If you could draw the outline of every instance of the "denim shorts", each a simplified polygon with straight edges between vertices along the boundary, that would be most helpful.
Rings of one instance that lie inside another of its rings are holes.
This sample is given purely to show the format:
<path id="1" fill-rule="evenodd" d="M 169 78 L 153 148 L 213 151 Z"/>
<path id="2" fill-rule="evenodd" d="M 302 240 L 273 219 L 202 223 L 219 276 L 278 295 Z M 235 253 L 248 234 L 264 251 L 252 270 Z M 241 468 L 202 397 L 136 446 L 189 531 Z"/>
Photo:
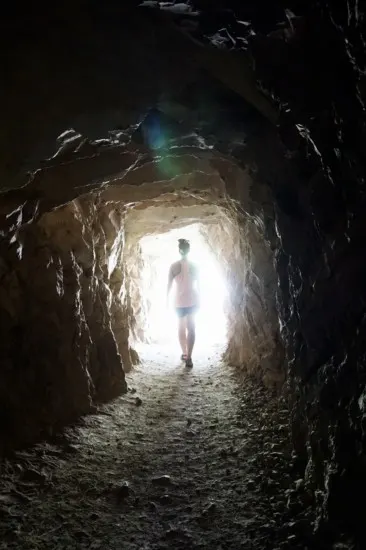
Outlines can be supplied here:
<path id="1" fill-rule="evenodd" d="M 198 306 L 194 305 L 196 306 L 184 307 L 177 307 L 176 310 L 177 314 L 179 318 L 182 318 L 188 315 L 192 314 L 196 312 L 198 308 Z"/>

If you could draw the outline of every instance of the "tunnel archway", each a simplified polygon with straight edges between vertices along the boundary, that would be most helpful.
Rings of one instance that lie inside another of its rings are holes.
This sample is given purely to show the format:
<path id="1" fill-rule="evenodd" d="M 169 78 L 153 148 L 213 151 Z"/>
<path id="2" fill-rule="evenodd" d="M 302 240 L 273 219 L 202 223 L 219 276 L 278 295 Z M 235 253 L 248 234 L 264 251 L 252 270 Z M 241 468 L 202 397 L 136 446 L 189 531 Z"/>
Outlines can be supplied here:
<path id="1" fill-rule="evenodd" d="M 88 303 L 90 298 L 82 292 L 103 292 L 108 316 L 125 371 L 129 370 L 138 359 L 132 344 L 135 334 L 139 307 L 143 302 L 139 281 L 142 266 L 139 241 L 144 236 L 183 226 L 193 221 L 204 223 L 202 233 L 209 244 L 221 257 L 229 287 L 228 318 L 228 344 L 226 356 L 230 364 L 237 365 L 268 384 L 280 387 L 284 377 L 283 358 L 278 338 L 278 329 L 274 298 L 275 281 L 272 255 L 269 242 L 265 240 L 261 207 L 250 199 L 250 178 L 230 160 L 225 160 L 222 155 L 205 151 L 196 150 L 182 155 L 170 154 L 154 159 L 149 163 L 143 162 L 119 181 L 114 179 L 99 192 L 88 193 L 66 205 L 42 216 L 37 226 L 44 231 L 44 237 L 64 259 L 71 254 L 88 278 L 95 281 L 96 287 L 88 281 L 83 288 L 80 297 Z M 238 184 L 247 201 L 247 213 L 232 194 Z M 165 179 L 157 183 L 149 183 L 167 162 L 171 163 L 169 173 L 158 174 Z M 214 162 L 225 172 L 225 183 Z M 237 275 L 242 270 L 245 276 Z"/>
<path id="2" fill-rule="evenodd" d="M 254 240 L 269 243 L 279 284 L 276 307 L 271 282 L 265 290 L 273 297 L 267 310 L 279 317 L 280 337 L 286 348 L 293 440 L 301 472 L 318 516 L 317 527 L 333 521 L 354 529 L 361 524 L 362 510 L 352 503 L 365 487 L 363 462 L 364 446 L 364 267 L 362 263 L 365 202 L 363 188 L 364 158 L 362 147 L 365 123 L 363 74 L 364 58 L 362 16 L 357 3 L 344 12 L 332 2 L 319 12 L 317 3 L 296 3 L 294 14 L 277 6 L 260 14 L 261 5 L 240 8 L 228 39 L 232 45 L 219 52 L 212 48 L 189 46 L 168 18 L 142 17 L 136 9 L 128 19 L 125 7 L 111 25 L 111 14 L 92 22 L 83 17 L 84 35 L 70 16 L 57 11 L 57 33 L 47 36 L 49 42 L 42 51 L 40 40 L 32 40 L 33 29 L 26 21 L 22 56 L 18 41 L 8 40 L 14 49 L 6 59 L 4 95 L 7 108 L 1 136 L 5 157 L 1 167 L 3 193 L 1 204 L 1 325 L 2 329 L 1 352 L 4 376 L 1 417 L 4 435 L 26 441 L 91 409 L 94 388 L 102 399 L 126 390 L 115 342 L 129 339 L 122 314 L 111 331 L 112 317 L 102 304 L 115 302 L 104 273 L 93 272 L 93 262 L 104 254 L 116 220 L 108 208 L 118 203 L 111 180 L 132 185 L 134 174 L 150 170 L 151 164 L 160 165 L 150 183 L 166 182 L 172 174 L 169 162 L 164 168 L 148 154 L 166 149 L 193 147 L 193 155 L 217 151 L 213 163 L 227 185 L 226 194 L 242 205 Z M 74 234 L 94 232 L 92 250 L 81 252 L 77 238 L 73 244 L 80 257 L 68 245 L 52 248 L 40 219 L 59 209 L 65 217 L 65 243 Z M 259 208 L 248 209 L 247 185 L 235 187 L 225 171 L 226 154 L 255 180 L 250 199 Z M 198 20 L 192 25 L 195 40 L 220 41 L 213 19 L 203 2 Z M 168 131 L 160 141 L 153 141 L 143 122 L 156 108 Z M 142 192 L 125 200 L 137 203 L 145 192 L 152 199 L 149 186 L 140 185 Z M 126 364 L 138 361 L 130 345 L 121 360 Z M 134 33 L 141 38 L 134 45 L 134 56 L 126 56 Z M 112 277 L 118 286 L 124 275 L 116 269 Z M 82 304 L 82 283 L 91 299 Z M 255 73 L 250 66 L 247 44 L 255 61 Z M 116 252 L 124 246 L 122 234 L 115 243 Z M 117 226 L 125 214 L 116 209 Z M 51 357 L 54 368 L 49 379 L 50 361 L 44 357 Z M 19 90 L 27 90 L 21 102 Z M 91 65 L 82 61 L 94 56 Z M 133 84 L 126 84 L 126 73 Z"/>
<path id="3" fill-rule="evenodd" d="M 31 395 L 38 392 L 38 376 L 47 376 L 47 393 L 39 398 L 27 415 L 29 423 L 25 426 L 18 414 L 19 402 L 10 403 L 4 395 L 3 404 L 18 439 L 32 439 L 34 433 L 41 433 L 88 410 L 94 401 L 111 398 L 125 389 L 124 371 L 129 371 L 139 360 L 132 343 L 136 326 L 136 312 L 133 308 L 134 285 L 138 280 L 138 273 L 128 273 L 129 267 L 140 269 L 137 243 L 142 236 L 166 228 L 178 227 L 192 220 L 210 222 L 202 232 L 212 248 L 219 240 L 229 288 L 227 361 L 269 385 L 280 388 L 284 378 L 284 367 L 275 302 L 275 279 L 272 248 L 275 242 L 269 223 L 266 235 L 267 212 L 272 216 L 269 187 L 243 169 L 232 159 L 208 147 L 192 143 L 179 145 L 179 130 L 154 153 L 147 152 L 141 145 L 115 143 L 115 139 L 90 141 L 70 130 L 60 136 L 59 150 L 48 162 L 46 167 L 36 172 L 25 188 L 3 194 L 3 226 L 11 245 L 7 269 L 19 286 L 19 296 L 32 295 L 27 310 L 20 299 L 6 310 L 15 321 L 7 324 L 8 330 L 25 331 L 26 346 L 17 346 L 17 361 L 27 361 L 32 382 L 26 377 L 19 396 L 24 406 L 32 402 Z M 4 388 L 20 383 L 11 369 Z M 39 305 L 55 301 L 55 311 Z M 34 352 L 35 347 L 43 352 L 42 363 Z M 35 269 L 44 270 L 44 277 L 34 277 Z M 55 356 L 60 370 L 47 367 L 48 362 L 55 364 Z M 63 335 L 63 323 L 70 334 Z M 48 410 L 47 417 L 41 417 L 43 409 Z M 21 328 L 12 328 L 21 319 Z M 24 206 L 13 210 L 15 202 Z M 65 346 L 61 343 L 65 337 L 69 343 Z M 176 218 L 173 209 L 180 213 Z"/>

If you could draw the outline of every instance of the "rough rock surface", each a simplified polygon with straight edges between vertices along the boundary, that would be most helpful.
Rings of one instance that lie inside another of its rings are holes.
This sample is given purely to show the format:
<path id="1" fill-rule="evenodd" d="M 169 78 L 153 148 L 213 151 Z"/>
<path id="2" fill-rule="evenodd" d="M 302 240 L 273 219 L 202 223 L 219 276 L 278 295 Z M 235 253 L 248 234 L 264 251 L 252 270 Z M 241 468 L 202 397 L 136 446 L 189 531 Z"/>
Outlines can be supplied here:
<path id="1" fill-rule="evenodd" d="M 196 220 L 206 225 L 206 241 L 213 243 L 226 272 L 232 298 L 229 309 L 228 360 L 271 385 L 280 385 L 285 376 L 275 304 L 275 278 L 270 244 L 267 240 L 263 223 L 265 209 L 270 211 L 270 203 L 259 202 L 260 184 L 255 190 L 251 177 L 228 157 L 206 148 L 182 146 L 175 152 L 174 143 L 180 139 L 173 137 L 166 145 L 163 155 L 153 155 L 131 141 L 128 146 L 105 140 L 103 144 L 86 140 L 66 151 L 62 149 L 36 173 L 26 187 L 3 194 L 2 211 L 4 274 L 12 273 L 19 285 L 10 295 L 6 284 L 0 291 L 3 308 L 5 337 L 1 351 L 3 360 L 9 365 L 3 376 L 3 395 L 2 404 L 4 429 L 12 441 L 27 442 L 88 410 L 96 402 L 111 398 L 125 389 L 124 374 L 139 360 L 132 346 L 142 302 L 138 289 L 140 257 L 138 241 L 145 234 L 162 232 Z M 19 391 L 20 399 L 12 396 L 14 386 Z M 28 424 L 21 422 L 25 407 Z M 18 340 L 8 335 L 20 331 Z M 22 206 L 14 210 L 14 201 L 19 201 Z M 42 374 L 47 370 L 47 382 Z M 238 201 L 243 205 L 239 213 Z M 45 383 L 48 390 L 42 394 Z"/>
<path id="2" fill-rule="evenodd" d="M 177 350 L 148 346 L 140 351 L 143 363 L 127 376 L 129 392 L 109 405 L 103 406 L 62 437 L 45 442 L 28 451 L 17 452 L 13 459 L 2 463 L 0 491 L 0 549 L 99 548 L 140 550 L 173 548 L 190 549 L 303 549 L 312 541 L 308 517 L 298 510 L 302 498 L 291 455 L 286 402 L 238 376 L 238 372 L 219 361 L 220 349 L 212 349 L 208 358 L 205 352 L 195 356 L 195 369 L 187 370 L 176 357 Z M 142 401 L 136 406 L 137 397 Z"/>
<path id="3" fill-rule="evenodd" d="M 1 412 L 2 444 L 27 443 L 58 428 L 63 421 L 69 421 L 90 410 L 94 397 L 103 400 L 117 395 L 126 388 L 121 361 L 110 325 L 108 302 L 109 292 L 100 282 L 94 271 L 100 264 L 94 258 L 93 239 L 89 238 L 86 246 L 84 228 L 89 212 L 83 214 L 73 205 L 63 208 L 55 226 L 43 218 L 40 223 L 27 226 L 21 236 L 21 244 L 18 248 L 20 257 L 13 254 L 3 255 L 2 274 L 2 285 L 0 294 L 2 335 L 1 342 L 2 371 L 1 398 Z"/>
<path id="4" fill-rule="evenodd" d="M 253 48 L 258 75 L 275 100 L 284 106 L 281 127 L 282 137 L 303 173 L 303 183 L 292 187 L 284 198 L 287 208 L 280 200 L 277 221 L 281 244 L 277 260 L 277 270 L 281 287 L 280 314 L 283 326 L 282 334 L 288 351 L 290 384 L 293 397 L 293 440 L 302 460 L 307 461 L 306 482 L 314 491 L 320 529 L 345 528 L 357 533 L 364 545 L 363 519 L 366 510 L 362 503 L 366 488 L 365 465 L 364 397 L 365 393 L 365 288 L 366 264 L 364 260 L 365 242 L 365 138 L 366 134 L 365 99 L 365 24 L 364 5 L 330 2 L 321 9 L 312 2 L 294 8 L 296 18 L 292 15 L 282 31 L 257 38 Z"/>
<path id="5" fill-rule="evenodd" d="M 365 145 L 366 127 L 365 104 L 365 4 L 357 2 L 342 3 L 331 1 L 321 5 L 317 2 L 272 2 L 270 9 L 266 2 L 230 2 L 205 12 L 207 4 L 198 0 L 191 5 L 202 10 L 192 33 L 197 40 L 220 43 L 226 50 L 250 50 L 262 90 L 273 99 L 279 113 L 279 131 L 292 166 L 298 168 L 296 179 L 284 178 L 281 187 L 270 181 L 275 200 L 276 226 L 280 242 L 276 255 L 276 267 L 280 288 L 278 301 L 282 338 L 286 345 L 292 401 L 293 442 L 306 473 L 306 484 L 312 489 L 318 514 L 317 530 L 348 529 L 364 542 L 363 518 L 365 514 L 364 495 L 366 489 L 364 420 L 365 370 L 365 263 L 364 258 L 365 226 Z"/>
<path id="6" fill-rule="evenodd" d="M 132 176 L 138 145 L 140 153 L 161 150 L 168 141 L 175 147 L 188 144 L 200 150 L 213 148 L 244 166 L 258 185 L 251 186 L 253 199 L 259 207 L 265 237 L 275 251 L 279 288 L 277 299 L 282 339 L 286 346 L 294 446 L 317 512 L 319 530 L 347 529 L 362 540 L 365 490 L 365 292 L 365 156 L 365 32 L 363 3 L 330 1 L 320 7 L 319 2 L 289 1 L 284 11 L 282 2 L 228 2 L 217 12 L 211 1 L 199 0 L 190 3 L 200 14 L 182 18 L 165 10 L 146 13 L 115 3 L 99 15 L 96 3 L 87 14 L 77 5 L 61 4 L 48 22 L 49 13 L 33 11 L 31 19 L 23 23 L 18 14 L 5 41 L 4 85 L 1 90 L 1 105 L 6 108 L 1 125 L 1 186 L 8 190 L 29 182 L 27 187 L 1 197 L 1 357 L 8 410 L 2 410 L 3 431 L 12 432 L 13 410 L 20 412 L 25 401 L 20 387 L 41 388 L 42 362 L 27 353 L 52 348 L 57 338 L 49 323 L 50 311 L 37 312 L 44 296 L 52 298 L 52 305 L 65 328 L 71 319 L 78 349 L 70 364 L 83 389 L 79 412 L 90 402 L 90 385 L 83 361 L 89 345 L 84 338 L 87 330 L 81 311 L 79 268 L 70 257 L 66 280 L 72 291 L 70 306 L 58 303 L 59 258 L 44 248 L 39 250 L 33 239 L 40 237 L 40 229 L 29 224 L 45 213 L 78 197 L 84 191 L 96 191 L 121 174 Z M 153 112 L 149 125 L 138 125 L 153 108 L 170 118 L 162 134 L 156 135 Z M 103 155 L 94 140 L 108 137 L 116 145 L 136 144 L 119 150 L 105 149 Z M 46 162 L 59 148 L 55 138 L 70 128 L 76 129 L 61 145 L 62 155 Z M 23 233 L 27 246 L 9 240 L 24 224 Z M 45 388 L 43 403 L 68 412 L 69 406 L 53 405 Z M 57 364 L 66 377 L 70 365 L 59 360 Z M 53 279 L 43 289 L 40 275 Z M 18 396 L 7 391 L 7 387 L 19 387 Z M 249 53 L 254 61 L 255 74 L 249 65 Z M 277 122 L 282 144 L 272 123 Z M 262 92 L 256 87 L 256 78 L 260 80 Z M 55 28 L 54 32 L 44 33 L 44 28 Z M 20 324 L 20 314 L 29 321 Z M 34 327 L 42 327 L 45 338 Z M 178 131 L 181 141 L 173 141 Z M 27 262 L 18 260 L 22 252 Z"/>

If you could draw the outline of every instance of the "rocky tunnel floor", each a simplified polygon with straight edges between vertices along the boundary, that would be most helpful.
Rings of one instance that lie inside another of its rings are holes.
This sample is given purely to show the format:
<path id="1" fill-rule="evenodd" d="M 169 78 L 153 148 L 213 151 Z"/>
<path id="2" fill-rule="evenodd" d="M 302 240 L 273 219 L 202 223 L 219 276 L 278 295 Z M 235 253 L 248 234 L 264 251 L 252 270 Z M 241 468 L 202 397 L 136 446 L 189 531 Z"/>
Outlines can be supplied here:
<path id="1" fill-rule="evenodd" d="M 288 412 L 284 403 L 257 386 L 239 379 L 236 372 L 221 363 L 219 347 L 206 356 L 196 357 L 193 370 L 186 369 L 173 352 L 146 345 L 142 351 L 143 363 L 128 375 L 129 392 L 112 403 L 101 407 L 92 414 L 53 439 L 16 453 L 2 462 L 0 501 L 0 549 L 117 549 L 146 550 L 171 548 L 188 549 L 238 549 L 313 548 L 307 537 L 309 518 L 299 500 L 288 434 Z"/>

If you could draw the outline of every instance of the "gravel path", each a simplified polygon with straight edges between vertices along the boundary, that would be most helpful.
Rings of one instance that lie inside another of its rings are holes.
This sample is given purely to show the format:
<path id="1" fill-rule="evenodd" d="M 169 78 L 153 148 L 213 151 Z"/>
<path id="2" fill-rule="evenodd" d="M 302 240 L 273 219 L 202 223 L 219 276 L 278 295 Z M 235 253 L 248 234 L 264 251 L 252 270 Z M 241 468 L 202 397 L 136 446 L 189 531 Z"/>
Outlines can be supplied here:
<path id="1" fill-rule="evenodd" d="M 0 549 L 97 549 L 106 550 L 201 549 L 220 550 L 306 548 L 300 526 L 307 522 L 303 519 L 294 521 L 291 497 L 294 478 L 287 430 L 288 413 L 283 403 L 251 383 L 238 380 L 236 372 L 220 362 L 220 348 L 211 350 L 211 356 L 198 357 L 192 370 L 186 369 L 172 351 L 149 346 L 142 349 L 143 364 L 128 376 L 129 392 L 112 403 L 102 407 L 52 442 L 44 442 L 3 462 L 0 490 Z"/>

